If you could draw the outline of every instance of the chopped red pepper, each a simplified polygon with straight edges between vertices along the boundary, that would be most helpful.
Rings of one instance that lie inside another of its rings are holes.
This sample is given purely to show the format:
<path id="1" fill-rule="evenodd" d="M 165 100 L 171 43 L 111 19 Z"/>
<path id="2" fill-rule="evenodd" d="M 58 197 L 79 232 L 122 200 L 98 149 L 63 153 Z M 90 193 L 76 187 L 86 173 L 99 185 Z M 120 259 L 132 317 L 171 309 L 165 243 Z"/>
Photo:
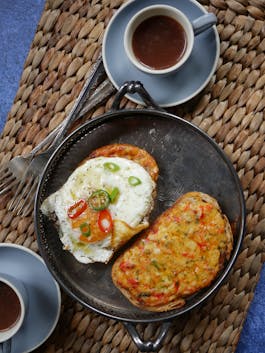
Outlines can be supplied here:
<path id="1" fill-rule="evenodd" d="M 206 214 L 212 210 L 213 206 L 211 204 L 208 204 L 204 205 L 200 205 L 199 207 L 201 211 L 200 220 L 205 217 Z"/>
<path id="2" fill-rule="evenodd" d="M 68 208 L 68 209 L 67 213 L 69 218 L 74 219 L 76 218 L 84 212 L 88 205 L 84 199 L 80 199 L 80 200 L 76 202 Z"/>
<path id="3" fill-rule="evenodd" d="M 133 286 L 137 286 L 139 283 L 139 281 L 133 278 L 128 278 L 129 285 L 130 284 Z"/>
<path id="4" fill-rule="evenodd" d="M 125 272 L 126 272 L 126 270 L 134 268 L 135 265 L 128 262 L 122 261 L 119 266 L 122 271 Z"/>
<path id="5" fill-rule="evenodd" d="M 165 297 L 165 294 L 163 293 L 153 293 L 153 296 L 158 299 L 161 299 Z"/>
<path id="6" fill-rule="evenodd" d="M 183 251 L 182 256 L 189 258 L 192 258 L 190 259 L 194 258 L 194 254 L 188 252 L 184 252 Z"/>
<path id="7" fill-rule="evenodd" d="M 113 224 L 112 217 L 110 213 L 107 209 L 100 211 L 98 217 L 98 225 L 101 231 L 107 233 L 108 233 L 112 230 L 113 226 Z"/>
<path id="8" fill-rule="evenodd" d="M 186 211 L 190 210 L 191 205 L 189 204 L 191 203 L 187 203 L 184 208 L 184 211 Z"/>
<path id="9" fill-rule="evenodd" d="M 175 285 L 174 283 L 176 294 L 178 291 L 180 286 L 179 282 L 175 282 Z"/>
<path id="10" fill-rule="evenodd" d="M 176 215 L 175 220 L 178 224 L 179 223 L 181 222 L 181 217 L 177 216 Z"/>
<path id="11" fill-rule="evenodd" d="M 197 242 L 197 244 L 201 250 L 206 250 L 207 246 L 206 242 L 200 241 L 202 242 Z"/>

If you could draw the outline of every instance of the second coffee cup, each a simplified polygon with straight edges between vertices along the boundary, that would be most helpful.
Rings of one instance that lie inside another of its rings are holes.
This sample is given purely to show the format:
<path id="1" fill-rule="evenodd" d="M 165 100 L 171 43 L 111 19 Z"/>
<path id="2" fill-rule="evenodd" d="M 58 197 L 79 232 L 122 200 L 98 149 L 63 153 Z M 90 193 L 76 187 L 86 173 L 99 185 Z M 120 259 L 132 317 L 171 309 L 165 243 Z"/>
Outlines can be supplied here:
<path id="1" fill-rule="evenodd" d="M 185 14 L 172 6 L 164 5 L 155 5 L 146 7 L 135 14 L 129 22 L 126 28 L 124 36 L 124 43 L 125 51 L 129 59 L 137 68 L 146 73 L 158 75 L 167 75 L 173 73 L 181 67 L 188 59 L 192 51 L 194 43 L 194 36 L 195 36 L 215 24 L 217 20 L 215 15 L 211 13 L 206 14 L 201 16 L 194 21 L 190 21 Z"/>
<path id="2" fill-rule="evenodd" d="M 16 334 L 21 327 L 23 323 L 26 312 L 27 305 L 28 299 L 26 288 L 24 287 L 23 283 L 14 277 L 4 273 L 0 273 L 0 351 L 4 352 L 8 352 L 10 350 L 12 337 Z"/>

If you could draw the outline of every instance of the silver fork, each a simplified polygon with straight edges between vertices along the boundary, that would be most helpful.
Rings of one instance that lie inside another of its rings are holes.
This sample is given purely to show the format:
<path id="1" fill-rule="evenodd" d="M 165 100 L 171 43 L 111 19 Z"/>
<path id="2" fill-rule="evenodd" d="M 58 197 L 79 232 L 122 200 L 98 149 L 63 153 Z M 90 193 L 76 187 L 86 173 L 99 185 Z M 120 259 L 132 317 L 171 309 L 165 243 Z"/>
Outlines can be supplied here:
<path id="1" fill-rule="evenodd" d="M 21 176 L 21 179 L 10 204 L 8 210 L 15 212 L 18 215 L 26 216 L 32 211 L 35 192 L 38 184 L 39 178 L 49 158 L 65 137 L 71 124 L 78 118 L 79 119 L 90 110 L 101 103 L 116 90 L 107 78 L 96 89 L 88 100 L 86 104 L 83 104 L 84 101 L 90 88 L 91 82 L 85 85 L 76 102 L 70 114 L 57 130 L 57 135 L 54 137 L 47 150 L 31 157 L 28 161 L 26 168 Z M 94 80 L 96 80 L 100 70 L 102 70 L 103 67 L 101 62 L 94 75 Z"/>
<path id="2" fill-rule="evenodd" d="M 42 141 L 32 150 L 29 154 L 21 156 L 17 156 L 5 163 L 0 167 L 0 196 L 6 193 L 11 190 L 17 185 L 19 184 L 25 172 L 33 158 L 41 151 L 48 147 L 54 139 L 59 132 L 62 127 L 64 122 L 63 122 L 54 130 Z M 81 119 L 85 114 L 108 98 L 115 91 L 114 87 L 108 79 L 106 79 L 95 90 L 84 104 L 84 106 L 76 119 Z"/>
<path id="3" fill-rule="evenodd" d="M 39 144 L 32 150 L 29 154 L 21 156 L 17 156 L 2 165 L 0 169 L 0 196 L 6 193 L 16 186 L 20 181 L 25 171 L 33 157 L 40 151 L 49 145 L 59 131 L 59 126 L 54 130 Z"/>
<path id="4" fill-rule="evenodd" d="M 107 78 L 90 97 L 80 113 L 80 109 L 91 91 L 105 73 L 101 57 L 100 57 L 93 66 L 85 84 L 78 97 L 72 110 L 66 120 L 64 121 L 53 131 L 37 146 L 28 154 L 23 156 L 17 156 L 8 162 L 3 164 L 0 169 L 0 196 L 9 191 L 17 185 L 18 185 L 33 157 L 49 146 L 56 136 L 67 123 L 68 126 L 75 120 L 82 117 L 87 111 L 91 109 L 104 99 L 104 95 L 110 95 L 114 90 L 114 88 Z"/>
<path id="5" fill-rule="evenodd" d="M 26 169 L 30 163 L 33 157 L 43 150 L 48 147 L 61 130 L 67 124 L 68 128 L 72 122 L 78 118 L 81 118 L 80 108 L 88 96 L 90 92 L 102 77 L 105 73 L 101 57 L 100 57 L 92 67 L 90 75 L 89 75 L 85 84 L 78 97 L 72 110 L 66 120 L 64 121 L 53 131 L 37 146 L 29 153 L 23 156 L 16 156 L 8 162 L 3 164 L 0 169 L 0 196 L 9 191 L 19 184 L 23 176 Z M 94 92 L 87 103 L 92 108 L 94 103 L 95 107 L 98 103 L 98 96 L 102 94 L 103 94 L 103 88 L 105 93 L 107 94 L 106 89 L 106 81 L 104 87 Z M 109 88 L 111 88 L 111 84 L 109 84 Z M 83 111 L 82 117 L 85 113 Z"/>

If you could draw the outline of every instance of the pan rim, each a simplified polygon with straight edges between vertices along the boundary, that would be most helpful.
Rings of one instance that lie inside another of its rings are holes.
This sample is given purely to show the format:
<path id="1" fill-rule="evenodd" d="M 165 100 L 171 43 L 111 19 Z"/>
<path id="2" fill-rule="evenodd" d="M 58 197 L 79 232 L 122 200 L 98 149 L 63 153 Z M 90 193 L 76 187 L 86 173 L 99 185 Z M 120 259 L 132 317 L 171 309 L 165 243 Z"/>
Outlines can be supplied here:
<path id="1" fill-rule="evenodd" d="M 37 236 L 37 240 L 40 252 L 50 272 L 63 289 L 73 298 L 86 307 L 103 316 L 123 322 L 139 323 L 160 322 L 170 320 L 190 311 L 204 302 L 223 284 L 231 270 L 235 262 L 241 247 L 245 231 L 246 211 L 244 196 L 238 175 L 232 163 L 228 157 L 213 138 L 211 138 L 208 134 L 192 123 L 180 117 L 165 111 L 161 111 L 152 109 L 122 109 L 124 110 L 110 111 L 88 121 L 83 124 L 75 130 L 63 141 L 50 158 L 41 176 L 36 195 L 34 209 L 34 223 Z M 109 119 L 119 119 L 123 116 L 133 115 L 132 114 L 142 115 L 147 114 L 161 118 L 165 117 L 174 120 L 178 120 L 183 124 L 187 125 L 208 140 L 227 165 L 235 181 L 238 193 L 239 201 L 241 208 L 241 220 L 239 226 L 239 233 L 236 241 L 233 247 L 233 252 L 229 260 L 225 265 L 224 268 L 213 283 L 205 289 L 205 293 L 193 303 L 186 305 L 179 309 L 175 309 L 161 313 L 154 312 L 150 312 L 150 315 L 156 316 L 156 314 L 163 315 L 159 317 L 137 319 L 131 318 L 126 318 L 118 315 L 114 315 L 97 308 L 83 300 L 67 286 L 53 268 L 46 253 L 43 248 L 41 241 L 41 236 L 39 235 L 40 221 L 38 216 L 39 208 L 40 190 L 44 181 L 46 173 L 49 169 L 50 164 L 59 153 L 64 146 L 72 141 L 76 138 L 78 139 L 79 134 L 84 134 Z"/>

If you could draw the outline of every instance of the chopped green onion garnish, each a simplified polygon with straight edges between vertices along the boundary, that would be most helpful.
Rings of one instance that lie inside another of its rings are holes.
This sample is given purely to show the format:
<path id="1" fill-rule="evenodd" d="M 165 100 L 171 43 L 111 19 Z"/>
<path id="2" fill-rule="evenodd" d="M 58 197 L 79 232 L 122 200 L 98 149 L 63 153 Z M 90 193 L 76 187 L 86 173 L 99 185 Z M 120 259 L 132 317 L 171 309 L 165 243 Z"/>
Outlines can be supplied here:
<path id="1" fill-rule="evenodd" d="M 116 187 L 115 186 L 109 195 L 110 197 L 110 202 L 113 203 L 115 202 L 119 194 L 119 189 Z"/>
<path id="2" fill-rule="evenodd" d="M 108 162 L 104 163 L 104 168 L 112 172 L 117 172 L 120 168 L 118 165 L 112 162 Z"/>
<path id="3" fill-rule="evenodd" d="M 133 176 L 130 176 L 128 179 L 129 184 L 132 186 L 136 186 L 140 184 L 141 184 L 141 180 L 137 177 Z"/>
<path id="4" fill-rule="evenodd" d="M 151 263 L 151 264 L 159 270 L 160 270 L 160 267 L 157 261 L 156 260 L 152 260 Z"/>
<path id="5" fill-rule="evenodd" d="M 100 211 L 106 209 L 111 201 L 110 196 L 105 190 L 100 189 L 96 191 L 89 197 L 88 201 L 89 205 L 93 210 Z"/>
<path id="6" fill-rule="evenodd" d="M 83 236 L 87 237 L 90 236 L 91 231 L 90 230 L 90 226 L 89 224 L 85 222 L 84 224 L 83 222 L 80 226 L 80 229 Z"/>

